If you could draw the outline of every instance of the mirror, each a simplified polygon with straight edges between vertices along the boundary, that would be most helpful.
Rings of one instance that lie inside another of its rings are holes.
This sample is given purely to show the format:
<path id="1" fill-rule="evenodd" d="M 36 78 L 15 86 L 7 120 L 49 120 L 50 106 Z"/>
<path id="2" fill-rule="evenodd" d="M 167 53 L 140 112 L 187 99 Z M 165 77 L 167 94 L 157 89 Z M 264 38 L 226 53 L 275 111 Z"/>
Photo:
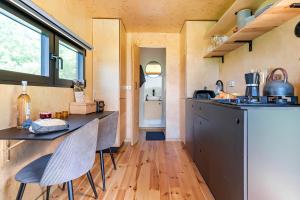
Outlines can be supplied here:
<path id="1" fill-rule="evenodd" d="M 300 37 L 300 23 L 299 21 L 295 28 L 295 35 L 298 37 Z"/>
<path id="2" fill-rule="evenodd" d="M 153 61 L 149 62 L 146 66 L 145 70 L 145 74 L 149 77 L 154 78 L 161 76 L 162 70 L 161 64 L 156 61 Z"/>

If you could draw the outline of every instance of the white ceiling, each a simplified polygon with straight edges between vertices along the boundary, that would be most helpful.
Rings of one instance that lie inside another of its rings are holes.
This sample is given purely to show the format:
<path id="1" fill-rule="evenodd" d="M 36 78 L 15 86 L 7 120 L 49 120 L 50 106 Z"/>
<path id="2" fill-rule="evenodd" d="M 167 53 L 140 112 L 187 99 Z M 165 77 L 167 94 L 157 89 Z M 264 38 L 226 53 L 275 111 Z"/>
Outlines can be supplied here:
<path id="1" fill-rule="evenodd" d="M 179 32 L 185 20 L 217 20 L 234 1 L 235 0 L 90 0 L 90 11 L 94 18 L 121 18 L 126 28 L 127 32 Z"/>

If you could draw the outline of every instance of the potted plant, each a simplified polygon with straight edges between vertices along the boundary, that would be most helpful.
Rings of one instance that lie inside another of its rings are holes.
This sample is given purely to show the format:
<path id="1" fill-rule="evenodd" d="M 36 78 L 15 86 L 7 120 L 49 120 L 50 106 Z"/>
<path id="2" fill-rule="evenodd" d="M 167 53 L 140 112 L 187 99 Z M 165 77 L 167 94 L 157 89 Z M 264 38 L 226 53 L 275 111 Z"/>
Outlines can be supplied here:
<path id="1" fill-rule="evenodd" d="M 84 83 L 81 82 L 77 80 L 74 80 L 73 82 L 74 94 L 75 98 L 75 102 L 80 103 L 84 103 L 85 101 L 84 87 Z"/>

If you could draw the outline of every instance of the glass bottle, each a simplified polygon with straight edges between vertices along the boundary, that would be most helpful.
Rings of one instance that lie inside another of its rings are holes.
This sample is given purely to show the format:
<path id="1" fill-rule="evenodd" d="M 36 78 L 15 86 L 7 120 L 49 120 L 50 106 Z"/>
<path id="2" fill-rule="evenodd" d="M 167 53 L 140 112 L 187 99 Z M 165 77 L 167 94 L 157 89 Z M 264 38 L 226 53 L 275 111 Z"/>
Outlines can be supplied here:
<path id="1" fill-rule="evenodd" d="M 23 129 L 23 124 L 25 121 L 30 119 L 30 97 L 27 93 L 27 81 L 22 81 L 22 93 L 18 96 L 17 103 L 17 128 L 21 129 L 22 127 Z"/>

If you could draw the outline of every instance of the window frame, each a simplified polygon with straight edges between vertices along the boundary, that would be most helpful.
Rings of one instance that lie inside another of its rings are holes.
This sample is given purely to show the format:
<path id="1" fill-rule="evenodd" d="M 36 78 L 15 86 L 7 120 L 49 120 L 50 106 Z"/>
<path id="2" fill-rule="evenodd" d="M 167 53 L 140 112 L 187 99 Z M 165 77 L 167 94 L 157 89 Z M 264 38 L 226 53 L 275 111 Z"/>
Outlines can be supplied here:
<path id="1" fill-rule="evenodd" d="M 85 64 L 86 50 L 76 44 L 68 39 L 62 36 L 54 30 L 38 21 L 34 19 L 25 13 L 14 7 L 4 2 L 0 2 L 0 7 L 15 16 L 23 20 L 39 29 L 49 37 L 49 77 L 41 75 L 37 75 L 25 73 L 11 71 L 5 70 L 0 69 L 0 84 L 8 84 L 19 85 L 22 80 L 28 81 L 28 85 L 38 86 L 61 87 L 65 87 L 69 88 L 73 86 L 73 80 L 69 80 L 59 79 L 59 69 L 55 67 L 58 60 L 52 59 L 51 55 L 58 55 L 59 47 L 58 49 L 59 44 L 59 40 L 60 40 L 78 50 L 83 56 L 83 61 L 82 74 L 84 82 L 86 82 L 85 77 Z M 42 67 L 44 58 L 42 55 L 41 60 L 41 72 L 46 69 Z M 44 53 L 41 51 L 41 55 Z"/>
<path id="2" fill-rule="evenodd" d="M 157 61 L 153 60 L 149 62 L 148 62 L 145 67 L 145 75 L 150 78 L 154 79 L 155 78 L 161 77 L 162 75 L 162 65 Z M 160 71 L 159 75 L 158 73 L 153 73 L 147 72 L 147 68 L 149 65 L 153 65 L 154 64 L 159 65 L 160 67 Z"/>
<path id="3" fill-rule="evenodd" d="M 55 35 L 55 51 L 55 55 L 59 56 L 59 41 L 61 41 L 66 44 L 77 50 L 79 53 L 83 55 L 83 68 L 82 70 L 83 80 L 79 80 L 81 81 L 84 81 L 84 83 L 86 82 L 85 77 L 85 61 L 86 51 L 82 48 L 81 48 L 76 45 L 75 45 L 64 38 L 58 35 Z M 59 77 L 59 64 L 57 68 L 56 66 L 54 67 L 55 71 L 54 81 L 56 84 L 56 86 L 60 86 L 73 85 L 73 80 L 61 79 Z"/>

